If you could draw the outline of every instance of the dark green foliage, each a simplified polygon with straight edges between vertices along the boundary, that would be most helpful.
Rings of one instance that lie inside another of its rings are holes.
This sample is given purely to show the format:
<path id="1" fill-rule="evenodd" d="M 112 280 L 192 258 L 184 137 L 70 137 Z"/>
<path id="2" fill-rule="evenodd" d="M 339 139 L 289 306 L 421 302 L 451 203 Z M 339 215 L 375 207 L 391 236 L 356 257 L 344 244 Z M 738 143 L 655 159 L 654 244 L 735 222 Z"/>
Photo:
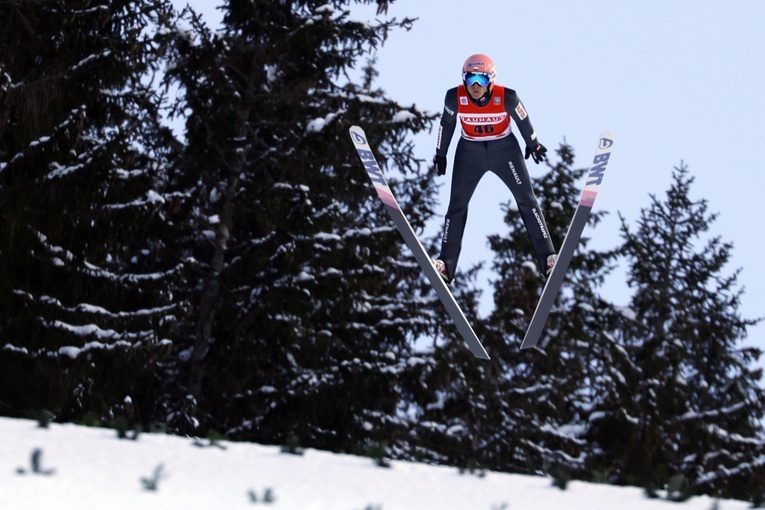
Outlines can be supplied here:
<path id="1" fill-rule="evenodd" d="M 486 321 L 472 320 L 492 357 L 491 361 L 479 363 L 452 346 L 462 341 L 447 329 L 443 342 L 435 343 L 433 357 L 420 360 L 416 366 L 418 387 L 413 390 L 417 425 L 412 432 L 419 456 L 435 462 L 525 473 L 542 473 L 550 466 L 559 466 L 572 472 L 581 470 L 585 443 L 575 435 L 585 427 L 577 407 L 586 404 L 587 392 L 581 366 L 586 363 L 578 353 L 585 349 L 579 342 L 577 325 L 585 322 L 586 311 L 565 294 L 562 307 L 554 313 L 556 337 L 543 339 L 547 351 L 519 351 L 518 347 L 542 286 L 533 262 L 533 251 L 518 214 L 508 205 L 505 218 L 510 233 L 490 237 L 490 243 L 496 254 L 494 266 L 498 276 L 494 283 L 496 309 Z M 561 160 L 534 184 L 548 217 L 548 224 L 558 245 L 562 241 L 581 192 L 575 183 L 585 170 L 573 170 L 573 153 L 570 147 L 562 146 L 558 152 Z M 576 283 L 597 278 L 591 273 L 605 270 L 605 258 L 582 251 L 572 263 L 570 277 Z M 468 284 L 472 275 L 469 271 L 455 290 L 469 317 L 474 320 L 477 297 Z M 594 299 L 584 284 L 576 300 Z M 596 222 L 600 215 L 595 214 L 591 221 Z"/>
<path id="2" fill-rule="evenodd" d="M 111 427 L 115 429 L 117 433 L 118 438 L 122 439 L 137 440 L 141 432 L 140 427 L 131 427 L 129 423 L 127 418 L 123 416 L 118 416 L 110 423 Z"/>
<path id="3" fill-rule="evenodd" d="M 412 107 L 401 107 L 373 88 L 371 63 L 363 72 L 364 83 L 345 82 L 344 77 L 397 26 L 408 28 L 410 20 L 361 24 L 310 3 L 232 2 L 226 5 L 225 30 L 215 35 L 191 12 L 182 21 L 190 30 L 180 29 L 162 2 L 120 3 L 48 2 L 44 7 L 21 1 L 3 3 L 4 70 L 0 113 L 3 119 L 0 178 L 4 230 L 0 252 L 0 324 L 4 413 L 21 414 L 27 408 L 52 408 L 61 420 L 142 421 L 145 428 L 167 420 L 170 431 L 202 433 L 214 427 L 236 437 L 279 443 L 296 434 L 310 445 L 352 450 L 361 435 L 385 442 L 402 424 L 394 415 L 400 400 L 396 380 L 406 363 L 412 339 L 430 327 L 417 310 L 421 281 L 416 263 L 401 256 L 401 242 L 374 196 L 347 136 L 351 122 L 370 126 L 370 140 L 417 229 L 432 215 L 434 182 L 424 178 L 406 134 L 428 127 L 431 119 Z M 177 108 L 188 113 L 185 147 L 179 158 L 173 151 L 181 147 L 160 123 L 160 97 L 147 83 L 147 74 L 170 61 L 167 82 L 182 86 Z"/>
<path id="4" fill-rule="evenodd" d="M 141 478 L 141 483 L 144 489 L 144 490 L 154 492 L 159 489 L 159 484 L 162 479 L 166 477 L 164 470 L 164 464 L 160 463 L 160 464 L 156 466 L 151 476 Z"/>
<path id="5" fill-rule="evenodd" d="M 39 448 L 37 448 L 32 451 L 30 459 L 30 463 L 31 473 L 33 474 L 49 476 L 55 473 L 55 469 L 46 469 L 42 467 L 42 450 Z M 24 468 L 20 467 L 16 470 L 17 474 L 23 475 L 26 474 L 26 470 Z"/>
<path id="6" fill-rule="evenodd" d="M 656 486 L 652 483 L 650 483 L 644 488 L 644 492 L 645 496 L 649 499 L 656 499 L 660 498 L 660 496 L 657 492 Z"/>
<path id="7" fill-rule="evenodd" d="M 173 34 L 169 80 L 183 87 L 177 108 L 187 112 L 186 133 L 188 144 L 171 179 L 173 187 L 183 191 L 179 207 L 177 249 L 183 259 L 191 261 L 175 294 L 190 302 L 189 316 L 178 323 L 174 336 L 172 371 L 161 413 L 170 416 L 170 430 L 197 434 L 212 426 L 233 438 L 280 444 L 297 435 L 303 445 L 351 452 L 368 441 L 391 444 L 405 424 L 395 415 L 402 398 L 399 380 L 407 369 L 412 340 L 431 326 L 421 316 L 418 299 L 422 286 L 418 264 L 402 253 L 402 242 L 376 197 L 350 141 L 347 128 L 356 123 L 368 127 L 370 140 L 414 226 L 421 227 L 433 210 L 434 184 L 414 157 L 405 136 L 428 127 L 432 119 L 414 108 L 397 105 L 372 86 L 373 68 L 361 69 L 363 56 L 381 43 L 388 30 L 410 22 L 381 22 L 378 26 L 351 21 L 347 15 L 312 3 L 231 2 L 224 6 L 224 29 L 214 35 L 191 12 L 183 16 L 192 30 Z M 355 70 L 364 71 L 364 84 L 347 83 L 344 74 Z"/>
<path id="8" fill-rule="evenodd" d="M 588 387 L 587 338 L 586 324 L 597 299 L 592 286 L 607 269 L 607 255 L 586 251 L 588 230 L 571 264 L 563 287 L 537 350 L 520 351 L 518 347 L 534 310 L 543 285 L 535 265 L 532 247 L 517 212 L 508 203 L 505 220 L 510 228 L 509 235 L 490 237 L 490 243 L 496 254 L 494 264 L 499 276 L 495 283 L 495 302 L 497 306 L 491 317 L 492 326 L 505 343 L 492 348 L 492 353 L 497 352 L 491 374 L 497 403 L 489 407 L 497 414 L 488 420 L 494 431 L 491 435 L 494 460 L 489 466 L 511 465 L 519 472 L 538 473 L 554 468 L 572 473 L 582 472 L 585 446 L 580 436 L 586 425 L 581 412 L 591 397 Z M 550 171 L 539 179 L 534 186 L 545 214 L 554 245 L 560 247 L 581 194 L 580 184 L 586 169 L 575 169 L 573 148 L 562 144 L 557 152 L 560 161 L 550 164 Z M 594 210 L 589 221 L 592 226 L 596 225 L 603 213 Z"/>
<path id="9" fill-rule="evenodd" d="M 692 181 L 683 165 L 673 173 L 674 181 L 663 201 L 653 196 L 651 206 L 643 210 L 634 232 L 622 218 L 624 242 L 621 252 L 630 263 L 629 282 L 635 290 L 629 313 L 602 344 L 606 377 L 599 378 L 599 396 L 591 410 L 588 437 L 595 453 L 589 459 L 593 467 L 610 470 L 616 482 L 661 487 L 671 483 L 671 473 L 682 473 L 684 489 L 678 492 L 682 498 L 688 492 L 747 497 L 764 478 L 760 459 L 764 448 L 761 422 L 765 397 L 760 383 L 761 371 L 750 366 L 761 354 L 758 349 L 738 346 L 752 322 L 739 316 L 738 308 L 742 291 L 736 288 L 737 272 L 727 276 L 723 273 L 733 246 L 707 234 L 716 216 L 708 214 L 706 201 L 693 201 L 689 194 Z"/>
<path id="10" fill-rule="evenodd" d="M 248 493 L 249 501 L 252 503 L 256 503 L 260 502 L 268 504 L 274 503 L 276 500 L 273 490 L 270 487 L 264 490 L 262 498 L 258 499 L 257 492 L 253 490 L 249 490 Z"/>
<path id="11" fill-rule="evenodd" d="M 752 368 L 761 351 L 737 345 L 754 322 L 739 316 L 738 273 L 723 274 L 733 246 L 707 233 L 714 217 L 688 195 L 692 178 L 680 167 L 664 202 L 653 197 L 633 230 L 622 220 L 623 245 L 613 252 L 592 252 L 588 237 L 604 213 L 594 210 L 537 350 L 517 349 L 542 289 L 529 239 L 510 201 L 504 209 L 507 232 L 491 236 L 494 309 L 487 318 L 478 318 L 477 266 L 460 273 L 454 293 L 493 358 L 487 363 L 473 359 L 380 204 L 349 140 L 348 127 L 361 124 L 411 224 L 420 233 L 435 213 L 435 179 L 414 153 L 410 135 L 430 128 L 434 117 L 388 98 L 375 84 L 374 52 L 396 28 L 410 29 L 412 19 L 357 23 L 343 10 L 350 2 L 232 0 L 223 3 L 224 25 L 214 32 L 191 10 L 175 14 L 166 0 L 0 2 L 0 356 L 0 414 L 111 426 L 123 437 L 136 438 L 140 430 L 160 430 L 209 438 L 194 445 L 220 447 L 219 438 L 285 445 L 281 451 L 299 454 L 307 447 L 368 454 L 383 466 L 390 457 L 453 465 L 473 474 L 493 470 L 551 475 L 563 489 L 570 478 L 637 485 L 679 500 L 698 493 L 762 500 L 763 394 L 760 371 Z M 573 149 L 563 144 L 557 161 L 533 184 L 557 247 L 562 241 L 581 193 L 584 169 L 575 169 Z M 596 290 L 619 255 L 628 262 L 634 296 L 627 310 L 601 300 Z M 186 121 L 182 142 L 164 124 L 163 113 Z M 141 482 L 148 491 L 158 489 L 162 465 Z M 180 93 L 169 105 L 163 95 L 173 87 Z M 43 472 L 38 454 L 31 471 Z M 381 15 L 389 2 L 378 0 Z"/>
<path id="12" fill-rule="evenodd" d="M 228 448 L 220 442 L 228 438 L 214 430 L 210 430 L 207 435 L 207 443 L 203 442 L 199 438 L 195 438 L 192 444 L 197 447 L 204 448 L 210 448 L 215 447 L 225 451 Z"/>
<path id="13" fill-rule="evenodd" d="M 392 465 L 386 457 L 387 445 L 383 443 L 384 444 L 373 444 L 368 446 L 365 450 L 365 455 L 373 459 L 376 466 L 384 468 L 390 468 Z"/>
<path id="14" fill-rule="evenodd" d="M 157 25 L 167 16 L 167 6 L 159 0 L 144 2 L 142 10 L 136 12 L 133 2 L 60 1 L 43 2 L 3 2 L 0 6 L 0 67 L 3 79 L 0 91 L 0 296 L 0 397 L 6 414 L 20 416 L 27 408 L 49 408 L 62 420 L 80 419 L 94 409 L 105 422 L 121 407 L 125 396 L 142 391 L 152 366 L 164 353 L 163 339 L 178 310 L 167 292 L 168 282 L 180 262 L 168 257 L 160 190 L 167 154 L 158 120 L 159 98 L 146 82 L 155 64 L 151 57 Z"/>
<path id="15" fill-rule="evenodd" d="M 56 469 L 45 469 L 42 467 L 42 463 L 41 459 L 42 455 L 42 450 L 38 448 L 33 451 L 31 458 L 31 464 L 32 472 L 36 474 L 50 475 L 54 473 Z"/>
<path id="16" fill-rule="evenodd" d="M 684 502 L 691 498 L 693 494 L 687 479 L 681 473 L 670 478 L 667 485 L 667 500 L 675 502 Z"/>
<path id="17" fill-rule="evenodd" d="M 460 474 L 467 474 L 474 475 L 480 478 L 484 477 L 486 473 L 484 469 L 480 468 L 478 461 L 474 458 L 469 458 L 464 466 L 460 466 L 459 469 Z"/>
<path id="18" fill-rule="evenodd" d="M 762 508 L 765 504 L 765 487 L 761 486 L 756 487 L 751 497 L 752 508 Z"/>
<path id="19" fill-rule="evenodd" d="M 50 423 L 55 419 L 55 415 L 46 409 L 40 410 L 29 410 L 25 413 L 25 417 L 36 420 L 39 428 L 49 428 Z"/>
<path id="20" fill-rule="evenodd" d="M 286 444 L 281 447 L 281 452 L 290 454 L 295 455 L 303 455 L 304 449 L 300 447 L 300 442 L 298 436 L 292 435 L 286 439 Z"/>
<path id="21" fill-rule="evenodd" d="M 568 487 L 568 483 L 572 480 L 572 476 L 570 472 L 564 468 L 553 468 L 550 473 L 553 479 L 553 486 L 565 491 Z"/>

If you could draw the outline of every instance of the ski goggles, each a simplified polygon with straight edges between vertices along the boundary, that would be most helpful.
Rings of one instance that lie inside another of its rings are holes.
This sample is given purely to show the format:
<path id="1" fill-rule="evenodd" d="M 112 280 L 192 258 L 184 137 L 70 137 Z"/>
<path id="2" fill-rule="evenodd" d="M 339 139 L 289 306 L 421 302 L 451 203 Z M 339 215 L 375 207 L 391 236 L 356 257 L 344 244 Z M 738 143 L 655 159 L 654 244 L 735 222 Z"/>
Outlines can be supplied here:
<path id="1" fill-rule="evenodd" d="M 490 73 L 484 72 L 463 72 L 463 80 L 467 86 L 476 83 L 481 86 L 487 86 L 490 84 L 492 77 Z"/>

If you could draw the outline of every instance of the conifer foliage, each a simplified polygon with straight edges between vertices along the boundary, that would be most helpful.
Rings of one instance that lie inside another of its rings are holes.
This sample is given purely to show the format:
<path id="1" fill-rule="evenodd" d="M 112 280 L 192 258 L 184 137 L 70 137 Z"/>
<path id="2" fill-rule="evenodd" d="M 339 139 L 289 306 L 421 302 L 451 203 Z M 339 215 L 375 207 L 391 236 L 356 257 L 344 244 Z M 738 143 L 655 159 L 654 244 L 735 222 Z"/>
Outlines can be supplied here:
<path id="1" fill-rule="evenodd" d="M 165 132 L 158 123 L 159 98 L 151 86 L 158 27 L 168 15 L 168 8 L 162 1 L 144 1 L 139 9 L 130 1 L 58 1 L 47 2 L 11 1 L 0 5 L 0 257 L 0 396 L 6 412 L 15 415 L 34 408 L 49 408 L 61 419 L 77 419 L 91 412 L 108 421 L 115 413 L 133 413 L 132 399 L 154 362 L 162 356 L 169 327 L 178 309 L 167 291 L 179 264 L 167 258 L 161 187 L 168 156 Z"/>
<path id="2" fill-rule="evenodd" d="M 223 28 L 214 34 L 191 12 L 182 15 L 186 30 L 175 30 L 169 80 L 182 86 L 179 107 L 187 113 L 186 134 L 188 142 L 172 185 L 182 191 L 180 212 L 184 231 L 177 248 L 183 259 L 193 261 L 180 292 L 191 304 L 191 313 L 176 331 L 174 353 L 176 372 L 166 411 L 171 430 L 199 433 L 212 427 L 232 437 L 284 443 L 295 436 L 304 445 L 351 450 L 360 444 L 389 442 L 400 422 L 396 415 L 401 397 L 396 381 L 408 358 L 413 338 L 427 326 L 419 317 L 420 270 L 413 260 L 401 257 L 403 243 L 377 200 L 350 141 L 347 129 L 355 123 L 365 127 L 382 165 L 388 171 L 414 225 L 422 226 L 433 209 L 434 184 L 414 157 L 406 134 L 426 128 L 433 119 L 412 107 L 399 106 L 373 87 L 374 68 L 365 56 L 381 44 L 390 29 L 409 26 L 409 20 L 368 23 L 351 20 L 343 2 L 285 2 L 232 0 L 223 6 Z"/>
<path id="3" fill-rule="evenodd" d="M 495 253 L 494 268 L 497 276 L 493 282 L 495 308 L 489 317 L 476 322 L 477 332 L 484 340 L 492 360 L 481 363 L 447 349 L 450 344 L 435 346 L 433 357 L 417 365 L 422 383 L 430 392 L 418 398 L 416 412 L 418 426 L 415 430 L 420 448 L 430 458 L 460 465 L 527 473 L 548 473 L 558 469 L 572 473 L 584 470 L 585 446 L 580 434 L 584 429 L 584 418 L 579 409 L 590 393 L 586 383 L 587 348 L 579 328 L 586 320 L 590 308 L 579 305 L 595 301 L 591 285 L 607 267 L 607 256 L 586 252 L 587 238 L 572 262 L 566 289 L 561 295 L 543 343 L 545 351 L 520 351 L 519 347 L 543 284 L 528 235 L 510 197 L 504 209 L 507 232 L 490 236 L 489 243 Z M 580 182 L 587 169 L 575 169 L 573 148 L 562 144 L 557 152 L 559 159 L 532 183 L 547 217 L 547 222 L 556 245 L 562 242 L 581 193 Z M 470 304 L 471 296 L 456 289 L 461 300 Z M 595 211 L 590 220 L 591 224 L 597 223 L 603 213 Z M 577 285 L 575 294 L 569 291 L 573 283 Z"/>
<path id="4" fill-rule="evenodd" d="M 524 226 L 510 201 L 505 209 L 506 232 L 491 236 L 494 308 L 487 318 L 478 318 L 477 266 L 461 274 L 453 291 L 493 358 L 487 362 L 472 359 L 381 205 L 349 139 L 348 127 L 361 124 L 411 225 L 420 233 L 435 212 L 435 175 L 414 156 L 411 135 L 429 128 L 436 116 L 396 102 L 375 86 L 375 52 L 394 30 L 411 28 L 412 19 L 354 20 L 347 8 L 375 2 L 378 16 L 387 15 L 388 0 L 222 0 L 223 25 L 213 30 L 191 8 L 176 13 L 168 0 L 15 0 L 0 3 L 0 415 L 21 416 L 32 412 L 61 421 L 118 422 L 125 427 L 162 425 L 170 432 L 283 444 L 294 453 L 306 447 L 367 453 L 384 466 L 386 456 L 506 471 L 554 475 L 562 486 L 571 477 L 663 488 L 671 481 L 684 491 L 750 497 L 761 490 L 765 455 L 761 420 L 765 406 L 760 372 L 752 367 L 761 351 L 740 345 L 752 321 L 741 317 L 738 272 L 724 274 L 733 246 L 708 233 L 715 218 L 704 201 L 692 201 L 687 167 L 678 167 L 664 201 L 653 197 L 633 230 L 622 217 L 623 245 L 614 252 L 591 251 L 588 236 L 605 213 L 594 210 L 537 350 L 518 350 L 543 285 Z M 562 144 L 556 162 L 533 182 L 556 247 L 562 242 L 579 199 L 585 169 L 575 169 L 573 148 Z M 598 296 L 598 287 L 619 254 L 629 263 L 629 283 L 635 292 L 627 309 L 616 308 Z M 185 124 L 170 130 L 168 118 Z"/>
<path id="5" fill-rule="evenodd" d="M 738 271 L 725 275 L 725 268 L 730 259 L 732 245 L 708 233 L 717 215 L 708 213 L 706 200 L 694 201 L 689 194 L 693 180 L 683 164 L 673 172 L 673 182 L 663 201 L 652 195 L 650 207 L 643 209 L 634 231 L 622 217 L 623 254 L 630 263 L 629 284 L 635 290 L 625 322 L 609 336 L 611 343 L 610 374 L 601 378 L 600 396 L 592 411 L 588 438 L 593 444 L 592 467 L 610 474 L 613 480 L 662 488 L 671 477 L 683 475 L 692 492 L 741 496 L 753 494 L 762 481 L 763 463 L 762 420 L 765 398 L 760 382 L 761 371 L 751 366 L 761 353 L 758 349 L 740 345 L 747 328 L 756 322 L 742 318 L 738 310 L 742 291 L 737 286 Z"/>
<path id="6" fill-rule="evenodd" d="M 504 404 L 504 412 L 491 421 L 498 426 L 494 435 L 497 452 L 509 451 L 501 463 L 521 472 L 541 473 L 579 473 L 583 468 L 585 445 L 581 437 L 585 424 L 581 409 L 586 406 L 591 394 L 588 382 L 590 353 L 585 325 L 598 301 L 594 285 L 608 269 L 608 254 L 588 250 L 590 232 L 599 222 L 605 212 L 593 210 L 588 220 L 589 226 L 571 262 L 562 291 L 558 296 L 538 349 L 521 351 L 519 347 L 543 287 L 531 244 L 516 208 L 509 201 L 504 218 L 509 230 L 507 234 L 491 236 L 490 243 L 495 252 L 494 264 L 499 276 L 494 284 L 495 309 L 490 321 L 497 334 L 505 338 L 505 345 L 492 350 L 498 350 L 494 379 L 496 399 Z M 563 143 L 557 151 L 558 161 L 533 183 L 555 247 L 560 248 L 581 195 L 581 184 L 587 168 L 575 168 L 573 148 Z"/>

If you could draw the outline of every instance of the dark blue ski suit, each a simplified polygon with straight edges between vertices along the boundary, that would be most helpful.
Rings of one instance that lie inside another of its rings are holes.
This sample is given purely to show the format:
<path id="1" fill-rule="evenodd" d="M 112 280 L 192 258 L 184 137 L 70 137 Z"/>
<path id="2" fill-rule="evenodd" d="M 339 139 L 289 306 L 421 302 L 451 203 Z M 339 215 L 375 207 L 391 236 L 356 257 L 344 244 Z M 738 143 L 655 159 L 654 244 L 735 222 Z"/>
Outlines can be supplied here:
<path id="1" fill-rule="evenodd" d="M 494 85 L 489 96 L 480 104 L 471 98 L 465 87 L 461 85 L 447 91 L 439 129 L 436 156 L 446 156 L 450 142 L 459 122 L 461 129 L 461 136 L 455 151 L 449 206 L 445 217 L 440 258 L 446 265 L 449 276 L 453 278 L 458 263 L 469 203 L 477 185 L 487 171 L 495 173 L 511 191 L 515 199 L 524 224 L 533 244 L 540 270 L 544 271 L 547 257 L 555 252 L 545 220 L 533 190 L 520 146 L 511 129 L 512 123 L 516 125 L 527 147 L 536 148 L 539 144 L 527 113 L 514 90 Z"/>

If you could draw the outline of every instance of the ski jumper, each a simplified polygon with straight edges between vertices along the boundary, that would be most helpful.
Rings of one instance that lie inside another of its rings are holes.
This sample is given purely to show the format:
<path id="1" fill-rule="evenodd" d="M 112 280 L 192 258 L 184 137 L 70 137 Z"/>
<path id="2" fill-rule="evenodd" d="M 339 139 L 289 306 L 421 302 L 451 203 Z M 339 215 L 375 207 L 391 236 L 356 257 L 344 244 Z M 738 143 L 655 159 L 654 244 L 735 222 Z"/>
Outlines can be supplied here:
<path id="1" fill-rule="evenodd" d="M 514 90 L 497 85 L 493 87 L 488 102 L 481 106 L 471 98 L 463 84 L 447 91 L 438 134 L 436 156 L 446 156 L 456 125 L 460 123 L 461 135 L 455 151 L 449 206 L 445 217 L 440 258 L 446 265 L 448 273 L 452 278 L 456 272 L 470 200 L 479 182 L 487 171 L 495 173 L 511 191 L 516 201 L 523 222 L 533 244 L 540 270 L 544 271 L 547 257 L 555 252 L 544 217 L 534 193 L 519 143 L 511 129 L 513 120 L 528 147 L 536 147 L 539 143 L 527 113 Z"/>

